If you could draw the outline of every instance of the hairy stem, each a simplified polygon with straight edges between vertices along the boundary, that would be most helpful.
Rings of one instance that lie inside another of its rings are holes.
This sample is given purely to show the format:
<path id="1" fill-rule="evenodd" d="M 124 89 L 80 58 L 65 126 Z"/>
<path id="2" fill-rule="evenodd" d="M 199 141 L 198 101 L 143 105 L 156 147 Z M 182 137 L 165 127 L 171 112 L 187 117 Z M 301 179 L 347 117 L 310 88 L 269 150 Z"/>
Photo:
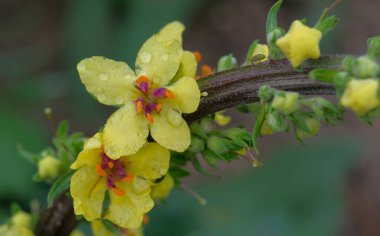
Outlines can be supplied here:
<path id="1" fill-rule="evenodd" d="M 306 62 L 302 71 L 295 71 L 290 65 L 287 60 L 279 60 L 262 63 L 255 65 L 242 67 L 214 74 L 199 80 L 198 83 L 202 92 L 206 92 L 207 96 L 202 97 L 200 104 L 196 112 L 183 116 L 188 122 L 192 122 L 206 115 L 222 110 L 244 104 L 254 102 L 259 100 L 257 92 L 261 86 L 268 85 L 279 90 L 294 91 L 306 95 L 320 95 L 333 94 L 335 91 L 331 85 L 313 81 L 308 78 L 309 71 L 315 68 L 338 68 L 344 56 L 323 56 L 320 59 Z M 76 219 L 73 210 L 72 200 L 64 194 L 57 199 L 52 207 L 46 210 L 42 216 L 36 230 L 37 235 L 42 235 L 46 236 L 51 235 L 68 236 L 75 225 Z"/>

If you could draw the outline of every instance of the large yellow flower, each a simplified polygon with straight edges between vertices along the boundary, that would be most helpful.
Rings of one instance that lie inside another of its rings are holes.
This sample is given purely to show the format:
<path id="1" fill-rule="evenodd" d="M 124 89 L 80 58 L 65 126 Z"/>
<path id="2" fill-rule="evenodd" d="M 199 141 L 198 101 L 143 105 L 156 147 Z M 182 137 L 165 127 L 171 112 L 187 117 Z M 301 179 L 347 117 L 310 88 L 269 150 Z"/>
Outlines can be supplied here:
<path id="1" fill-rule="evenodd" d="M 116 226 L 115 229 L 118 230 L 118 234 L 117 235 L 105 226 L 102 221 L 96 220 L 91 222 L 91 226 L 94 236 L 144 236 L 143 227 L 136 228 L 132 229 L 127 229 L 121 228 Z"/>
<path id="2" fill-rule="evenodd" d="M 109 119 L 104 129 L 104 146 L 105 152 L 112 160 L 121 156 L 136 153 L 145 143 L 149 133 L 155 141 L 166 148 L 180 152 L 185 151 L 190 144 L 190 132 L 187 124 L 182 117 L 182 113 L 192 113 L 197 109 L 200 99 L 200 92 L 195 77 L 197 63 L 193 54 L 182 49 L 182 38 L 183 25 L 178 22 L 173 22 L 162 29 L 158 34 L 154 35 L 144 43 L 137 56 L 135 73 L 126 63 L 111 60 L 103 57 L 93 57 L 82 60 L 77 67 L 81 80 L 88 91 L 96 97 L 99 102 L 108 105 L 123 105 Z"/>
<path id="3" fill-rule="evenodd" d="M 148 143 L 141 148 L 136 154 L 121 157 L 116 160 L 111 159 L 103 152 L 103 145 L 102 134 L 98 133 L 92 138 L 87 141 L 84 146 L 84 150 L 79 154 L 77 160 L 72 164 L 71 168 L 77 170 L 71 180 L 70 190 L 74 201 L 74 209 L 76 215 L 83 215 L 89 221 L 101 218 L 104 218 L 123 228 L 139 228 L 142 222 L 144 214 L 152 209 L 154 203 L 150 195 L 153 180 L 159 179 L 167 173 L 169 166 L 170 152 L 166 149 L 156 143 Z M 104 209 L 103 204 L 107 190 L 109 195 L 109 200 L 108 209 Z"/>
<path id="4" fill-rule="evenodd" d="M 281 38 L 276 41 L 277 45 L 289 60 L 294 68 L 300 66 L 303 61 L 310 58 L 312 59 L 316 59 L 320 57 L 320 53 L 319 44 L 322 34 L 319 30 L 305 26 L 301 21 L 297 20 L 292 23 L 292 24 L 287 34 Z"/>
<path id="5" fill-rule="evenodd" d="M 340 101 L 343 106 L 351 108 L 356 114 L 360 116 L 364 115 L 371 110 L 379 106 L 380 102 L 378 94 L 379 94 L 379 81 L 376 79 L 365 79 L 363 80 L 353 79 L 348 82 L 347 86 L 343 95 Z"/>

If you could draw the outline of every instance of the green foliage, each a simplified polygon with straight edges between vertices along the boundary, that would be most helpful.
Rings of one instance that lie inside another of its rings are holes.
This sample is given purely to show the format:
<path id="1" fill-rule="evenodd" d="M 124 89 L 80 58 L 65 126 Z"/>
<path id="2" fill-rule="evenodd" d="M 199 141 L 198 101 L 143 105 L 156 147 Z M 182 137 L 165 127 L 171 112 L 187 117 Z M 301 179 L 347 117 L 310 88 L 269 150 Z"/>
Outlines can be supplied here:
<path id="1" fill-rule="evenodd" d="M 276 45 L 276 41 L 285 34 L 285 30 L 277 26 L 277 15 L 280 9 L 283 0 L 279 0 L 272 6 L 268 14 L 266 22 L 266 28 L 267 42 L 269 49 L 269 57 L 273 59 L 279 59 L 283 58 L 283 55 L 281 51 Z"/>
<path id="2" fill-rule="evenodd" d="M 75 172 L 75 170 L 70 170 L 56 180 L 50 189 L 47 198 L 49 208 L 53 203 L 55 199 L 70 188 L 71 178 Z"/>
<path id="3" fill-rule="evenodd" d="M 217 72 L 218 72 L 231 69 L 238 67 L 237 59 L 234 57 L 232 53 L 227 55 L 226 55 L 222 57 L 218 60 L 217 67 Z"/>
<path id="4" fill-rule="evenodd" d="M 333 15 L 320 20 L 320 21 L 316 22 L 318 23 L 313 27 L 315 28 L 322 32 L 323 35 L 327 34 L 328 32 L 332 30 L 338 25 L 339 21 L 340 20 Z"/>
<path id="5" fill-rule="evenodd" d="M 374 58 L 379 58 L 380 56 L 380 36 L 377 36 L 369 38 L 367 42 L 367 46 L 368 50 L 367 51 L 369 56 L 376 57 Z"/>

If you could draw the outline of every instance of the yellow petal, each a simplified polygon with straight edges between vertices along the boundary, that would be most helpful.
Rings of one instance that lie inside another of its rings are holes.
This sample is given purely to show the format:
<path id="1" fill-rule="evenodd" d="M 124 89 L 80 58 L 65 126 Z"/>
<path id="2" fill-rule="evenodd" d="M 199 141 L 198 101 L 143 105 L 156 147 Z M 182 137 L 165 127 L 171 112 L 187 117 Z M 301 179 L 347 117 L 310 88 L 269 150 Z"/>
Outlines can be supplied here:
<path id="1" fill-rule="evenodd" d="M 127 101 L 133 100 L 138 97 L 138 91 L 135 89 L 134 84 L 135 74 L 126 63 L 112 60 L 102 57 L 97 56 L 85 59 L 80 62 L 77 67 L 82 83 L 84 84 L 88 92 L 95 96 L 99 102 L 108 105 L 119 105 L 123 104 Z"/>
<path id="2" fill-rule="evenodd" d="M 92 221 L 91 224 L 92 232 L 94 236 L 114 236 L 113 232 L 112 232 L 104 225 L 102 221 L 98 220 L 94 220 L 96 221 Z"/>
<path id="3" fill-rule="evenodd" d="M 351 108 L 357 115 L 361 116 L 374 109 L 380 105 L 380 102 L 378 94 L 379 85 L 379 81 L 375 79 L 369 79 L 361 80 L 353 79 L 348 83 L 344 93 L 340 101 L 343 106 Z"/>
<path id="4" fill-rule="evenodd" d="M 90 166 L 84 166 L 76 171 L 71 180 L 70 191 L 73 198 L 74 210 L 76 215 L 83 215 L 87 221 L 91 221 L 95 219 L 100 218 L 101 214 L 103 201 L 106 189 L 105 178 L 98 176 L 96 172 L 94 167 Z"/>
<path id="5" fill-rule="evenodd" d="M 193 53 L 188 51 L 184 51 L 182 55 L 181 62 L 175 78 L 171 81 L 174 82 L 183 77 L 188 77 L 195 78 L 197 67 L 197 62 L 195 57 Z"/>
<path id="6" fill-rule="evenodd" d="M 190 132 L 188 125 L 179 112 L 173 109 L 169 109 L 164 107 L 161 113 L 154 117 L 154 123 L 150 127 L 151 136 L 152 136 L 154 140 L 162 146 L 167 148 L 178 152 L 182 152 L 186 150 L 189 146 L 191 141 Z"/>
<path id="7" fill-rule="evenodd" d="M 110 197 L 111 203 L 105 218 L 109 220 L 120 227 L 125 228 L 137 228 L 141 226 L 143 219 L 144 214 L 151 210 L 154 206 L 154 202 L 150 196 L 150 191 L 148 191 L 143 194 L 135 194 L 132 189 L 132 183 L 121 183 L 117 186 L 122 189 L 125 193 L 124 195 L 120 196 L 110 191 Z"/>
<path id="8" fill-rule="evenodd" d="M 200 90 L 197 83 L 194 78 L 190 77 L 183 77 L 176 82 L 172 85 L 167 88 L 172 91 L 174 95 L 173 99 L 167 101 L 171 106 L 180 110 L 184 113 L 190 113 L 194 112 L 198 108 L 200 100 Z"/>
<path id="9" fill-rule="evenodd" d="M 100 150 L 99 148 L 95 148 L 93 149 L 89 149 L 81 151 L 78 156 L 75 162 L 72 163 L 70 167 L 72 169 L 78 169 L 82 167 L 83 166 L 87 166 L 94 167 L 101 162 L 100 155 Z"/>
<path id="10" fill-rule="evenodd" d="M 164 86 L 168 84 L 174 77 L 179 67 L 181 61 L 182 53 L 182 48 L 180 43 L 176 40 L 172 41 L 168 41 L 163 37 L 159 35 L 154 35 L 146 41 L 140 50 L 137 56 L 136 61 L 136 73 L 139 75 L 144 75 L 153 80 L 156 86 Z"/>
<path id="11" fill-rule="evenodd" d="M 101 148 L 102 144 L 102 134 L 100 133 L 96 133 L 94 136 L 86 140 L 84 144 L 84 148 L 83 148 L 84 150 L 89 149 L 97 148 Z"/>
<path id="12" fill-rule="evenodd" d="M 106 154 L 112 159 L 117 159 L 124 155 L 128 155 L 136 153 L 143 145 L 146 141 L 149 131 L 148 127 L 148 123 L 146 119 L 142 114 L 138 114 L 136 111 L 135 105 L 131 102 L 116 110 L 108 120 L 105 126 L 103 136 L 104 149 Z"/>
<path id="13" fill-rule="evenodd" d="M 162 200 L 166 199 L 169 195 L 174 185 L 174 181 L 170 174 L 167 174 L 163 180 L 159 183 L 155 185 L 152 189 L 152 191 L 151 195 L 154 199 L 158 199 Z"/>
<path id="14" fill-rule="evenodd" d="M 127 167 L 127 172 L 133 173 L 143 177 L 149 180 L 159 179 L 166 174 L 169 168 L 170 152 L 165 148 L 156 143 L 148 143 L 141 148 L 136 154 L 125 157 L 126 161 L 130 163 Z"/>
<path id="15" fill-rule="evenodd" d="M 181 43 L 182 43 L 182 34 L 185 28 L 183 24 L 177 21 L 175 21 L 170 23 L 165 26 L 160 30 L 159 34 L 163 37 L 168 41 L 176 40 Z"/>

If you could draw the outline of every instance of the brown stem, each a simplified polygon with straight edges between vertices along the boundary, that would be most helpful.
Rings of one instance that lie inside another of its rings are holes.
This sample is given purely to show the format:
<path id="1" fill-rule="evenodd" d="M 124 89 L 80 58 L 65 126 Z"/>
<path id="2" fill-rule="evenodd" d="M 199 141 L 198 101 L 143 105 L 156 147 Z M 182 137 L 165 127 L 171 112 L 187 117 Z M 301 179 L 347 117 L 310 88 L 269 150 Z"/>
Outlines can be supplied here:
<path id="1" fill-rule="evenodd" d="M 259 100 L 257 93 L 261 85 L 269 85 L 274 88 L 289 91 L 295 91 L 307 95 L 316 95 L 333 94 L 334 90 L 331 85 L 313 81 L 308 78 L 309 71 L 315 68 L 338 68 L 343 57 L 341 56 L 323 56 L 320 59 L 306 62 L 302 72 L 295 71 L 290 65 L 287 60 L 270 61 L 256 65 L 242 67 L 214 74 L 197 81 L 202 92 L 207 92 L 208 95 L 202 98 L 197 111 L 184 117 L 189 122 L 194 121 L 204 116 L 215 112 L 247 103 L 254 102 Z M 71 231 L 75 225 L 76 219 L 73 210 L 72 200 L 65 195 L 56 200 L 53 206 L 45 211 L 40 220 L 36 230 L 36 234 L 46 236 L 54 235 L 67 236 Z"/>

